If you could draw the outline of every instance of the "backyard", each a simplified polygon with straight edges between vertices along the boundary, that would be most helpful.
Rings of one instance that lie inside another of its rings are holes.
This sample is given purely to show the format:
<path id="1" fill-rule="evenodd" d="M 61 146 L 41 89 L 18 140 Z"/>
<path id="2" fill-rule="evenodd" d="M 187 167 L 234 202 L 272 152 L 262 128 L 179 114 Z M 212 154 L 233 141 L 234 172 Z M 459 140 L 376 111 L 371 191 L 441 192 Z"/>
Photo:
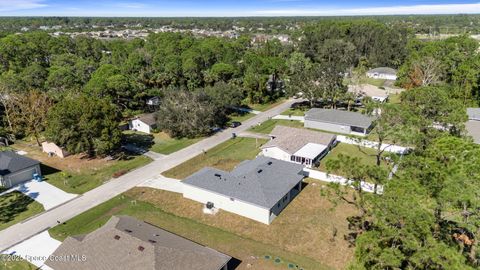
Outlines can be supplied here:
<path id="1" fill-rule="evenodd" d="M 51 157 L 41 151 L 39 147 L 34 144 L 23 142 L 17 142 L 13 147 L 17 150 L 21 150 L 27 152 L 27 156 L 40 161 L 42 168 L 42 174 L 47 182 L 67 192 L 71 193 L 82 194 L 100 185 L 109 180 L 113 177 L 117 177 L 129 171 L 145 165 L 151 162 L 150 158 L 139 155 L 131 155 L 127 153 L 124 159 L 116 160 L 111 160 L 103 158 L 96 158 L 94 159 L 79 155 L 73 155 L 65 158 Z"/>
<path id="2" fill-rule="evenodd" d="M 325 172 L 327 171 L 325 165 L 329 159 L 330 160 L 337 159 L 340 154 L 342 154 L 353 158 L 356 157 L 360 158 L 362 164 L 367 165 L 376 165 L 376 157 L 374 156 L 375 152 L 375 149 L 361 147 L 345 143 L 338 143 L 320 162 L 319 170 Z M 382 161 L 381 166 L 385 168 L 389 167 L 385 161 Z"/>
<path id="3" fill-rule="evenodd" d="M 270 119 L 257 126 L 250 128 L 249 131 L 266 134 L 269 134 L 273 129 L 276 125 L 282 125 L 291 127 L 295 127 L 302 128 L 304 124 L 302 122 L 293 120 L 282 120 Z"/>
<path id="4" fill-rule="evenodd" d="M 17 191 L 14 191 L 0 196 L 0 231 L 8 227 L 44 211 L 44 209 L 42 205 L 31 198 Z"/>
<path id="5" fill-rule="evenodd" d="M 167 230 L 230 255 L 242 261 L 238 269 L 292 269 L 296 264 L 301 269 L 344 269 L 346 265 L 353 255 L 353 251 L 343 239 L 343 235 L 347 230 L 346 217 L 354 212 L 350 206 L 342 204 L 338 205 L 335 211 L 331 211 L 332 205 L 327 198 L 320 195 L 322 189 L 326 188 L 323 183 L 313 180 L 308 180 L 305 188 L 271 225 L 266 225 L 223 211 L 214 216 L 202 214 L 202 204 L 185 199 L 179 194 L 148 188 L 135 188 L 69 220 L 65 223 L 50 229 L 50 235 L 59 240 L 63 240 L 68 236 L 88 233 L 100 227 L 113 215 L 129 215 L 148 222 Z"/>
<path id="6" fill-rule="evenodd" d="M 254 159 L 260 151 L 259 147 L 268 140 L 263 139 L 241 138 L 236 138 L 227 141 L 187 161 L 163 173 L 164 176 L 178 179 L 182 179 L 207 166 L 229 171 L 242 161 L 249 159 Z"/>

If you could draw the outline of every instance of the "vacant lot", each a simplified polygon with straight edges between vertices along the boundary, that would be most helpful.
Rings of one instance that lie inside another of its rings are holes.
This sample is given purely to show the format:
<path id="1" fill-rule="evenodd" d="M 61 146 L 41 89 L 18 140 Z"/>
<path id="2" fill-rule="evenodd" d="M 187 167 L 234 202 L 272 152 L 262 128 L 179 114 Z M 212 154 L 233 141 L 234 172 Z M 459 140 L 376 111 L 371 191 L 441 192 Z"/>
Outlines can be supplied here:
<path id="1" fill-rule="evenodd" d="M 14 145 L 14 149 L 26 151 L 28 156 L 40 161 L 42 164 L 42 173 L 47 181 L 51 184 L 67 192 L 80 194 L 90 190 L 100 185 L 106 181 L 111 179 L 114 175 L 120 175 L 149 163 L 152 160 L 144 156 L 138 156 L 134 155 L 128 156 L 121 160 L 110 160 L 98 158 L 93 159 L 80 155 L 73 155 L 63 159 L 56 157 L 50 157 L 45 153 L 36 145 L 23 142 L 19 142 Z"/>
<path id="2" fill-rule="evenodd" d="M 136 146 L 141 148 L 150 150 L 158 153 L 167 155 L 182 149 L 191 145 L 204 138 L 174 138 L 170 137 L 167 133 L 161 132 L 160 133 L 148 134 L 140 132 L 130 131 L 125 131 L 124 134 L 126 143 L 132 144 Z"/>
<path id="3" fill-rule="evenodd" d="M 209 150 L 205 153 L 197 156 L 163 173 L 167 177 L 182 179 L 205 167 L 214 167 L 223 170 L 232 170 L 236 165 L 245 160 L 250 159 L 254 159 L 260 151 L 259 147 L 268 140 L 266 140 L 247 138 L 235 138 L 221 144 Z"/>
<path id="4" fill-rule="evenodd" d="M 234 121 L 241 122 L 243 122 L 255 116 L 255 114 L 246 112 L 239 112 L 241 111 L 232 113 L 228 116 L 229 118 L 229 120 L 228 124 L 229 124 Z"/>
<path id="5" fill-rule="evenodd" d="M 276 238 L 281 237 L 288 240 L 285 248 L 263 242 L 262 239 L 255 239 L 245 235 L 240 235 L 230 231 L 210 225 L 202 220 L 191 219 L 179 211 L 166 212 L 159 206 L 153 197 L 151 204 L 149 198 L 156 196 L 167 196 L 163 201 L 167 201 L 169 205 L 163 209 L 168 209 L 176 205 L 183 210 L 192 205 L 195 209 L 187 212 L 194 212 L 201 211 L 201 206 L 182 199 L 187 205 L 177 204 L 180 199 L 172 194 L 151 189 L 134 189 L 126 195 L 118 196 L 90 210 L 79 215 L 68 221 L 49 230 L 52 237 L 62 241 L 68 236 L 88 233 L 100 227 L 113 215 L 129 215 L 150 223 L 189 239 L 220 251 L 242 261 L 237 270 L 251 269 L 268 270 L 289 269 L 288 264 L 299 265 L 299 269 L 332 269 L 323 263 L 297 253 L 288 251 L 289 241 L 295 242 L 299 241 L 286 232 L 276 233 Z M 322 240 L 329 243 L 329 247 L 313 246 L 309 236 L 305 235 L 302 239 L 309 248 L 311 253 L 320 253 L 329 252 L 334 253 L 343 260 L 348 260 L 351 256 L 351 250 L 347 248 L 345 253 L 338 249 L 341 239 L 336 242 L 330 242 L 326 239 Z M 296 236 L 307 230 L 316 231 L 317 227 L 322 232 L 321 224 L 309 224 L 306 230 L 302 224 L 295 224 Z M 263 226 L 257 227 L 258 223 L 245 223 L 241 229 L 259 232 L 269 230 Z M 329 221 L 329 217 L 334 216 L 333 212 L 327 211 L 330 215 L 324 218 Z M 274 258 L 279 258 L 280 263 L 273 263 Z M 307 218 L 323 219 L 321 217 L 308 216 Z M 211 218 L 216 218 L 225 213 L 219 215 Z M 271 259 L 264 258 L 269 255 Z M 311 208 L 319 206 L 315 204 Z M 234 222 L 239 216 L 235 216 Z M 270 235 L 275 234 L 270 231 Z"/>
<path id="6" fill-rule="evenodd" d="M 262 104 L 250 104 L 247 106 L 253 110 L 262 111 L 266 111 L 284 102 L 286 100 L 283 98 L 279 98 L 278 100 Z"/>
<path id="7" fill-rule="evenodd" d="M 338 143 L 338 145 L 331 150 L 326 157 L 322 159 L 319 167 L 320 170 L 325 172 L 327 171 L 325 165 L 328 160 L 337 159 L 340 154 L 352 157 L 356 157 L 360 158 L 361 163 L 367 165 L 376 165 L 376 157 L 374 156 L 375 150 L 373 149 L 361 147 L 354 145 L 343 143 Z M 383 160 L 381 166 L 388 168 L 389 165 Z"/>
<path id="8" fill-rule="evenodd" d="M 278 120 L 270 119 L 257 126 L 250 128 L 249 131 L 261 133 L 265 134 L 269 134 L 273 129 L 276 125 L 281 125 L 301 128 L 305 124 L 299 121 L 291 120 Z"/>
<path id="9" fill-rule="evenodd" d="M 0 197 L 0 231 L 8 227 L 26 219 L 39 213 L 44 211 L 43 206 L 29 197 L 17 191 L 14 191 L 1 196 Z"/>

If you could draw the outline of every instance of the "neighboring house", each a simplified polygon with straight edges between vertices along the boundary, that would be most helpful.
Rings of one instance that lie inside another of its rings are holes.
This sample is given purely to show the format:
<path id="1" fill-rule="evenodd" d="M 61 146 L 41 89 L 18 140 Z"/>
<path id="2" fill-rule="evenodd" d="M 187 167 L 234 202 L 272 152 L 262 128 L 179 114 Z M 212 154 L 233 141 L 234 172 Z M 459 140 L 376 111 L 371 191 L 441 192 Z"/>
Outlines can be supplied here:
<path id="1" fill-rule="evenodd" d="M 228 172 L 212 168 L 204 168 L 183 180 L 183 197 L 205 204 L 207 207 L 221 209 L 252 219 L 265 224 L 270 224 L 301 190 L 302 185 L 302 181 L 304 177 L 302 165 L 297 164 L 265 157 L 258 157 L 254 160 L 248 160 L 241 163 L 232 171 Z"/>
<path id="2" fill-rule="evenodd" d="M 336 143 L 336 135 L 298 128 L 294 128 L 279 125 L 274 128 L 270 134 L 272 139 L 261 147 L 264 156 L 286 161 L 288 161 L 304 165 L 310 168 L 319 164 L 320 159 L 326 155 Z"/>
<path id="3" fill-rule="evenodd" d="M 152 106 L 156 106 L 160 105 L 160 98 L 156 96 L 155 97 L 149 98 L 146 102 L 147 105 Z"/>
<path id="4" fill-rule="evenodd" d="M 80 270 L 103 269 L 128 270 L 182 270 L 187 269 L 210 270 L 227 270 L 227 265 L 231 257 L 215 250 L 201 245 L 147 223 L 128 216 L 113 216 L 105 225 L 88 234 L 66 238 L 45 263 L 49 267 L 58 270 Z"/>
<path id="5" fill-rule="evenodd" d="M 68 152 L 61 147 L 52 142 L 43 142 L 42 145 L 42 151 L 49 154 L 49 155 L 53 155 L 63 158 L 67 157 L 69 154 Z"/>
<path id="6" fill-rule="evenodd" d="M 480 108 L 467 108 L 468 121 L 466 122 L 465 126 L 467 133 L 468 136 L 472 137 L 474 142 L 478 144 L 480 144 Z"/>
<path id="7" fill-rule="evenodd" d="M 152 130 L 156 128 L 156 124 L 155 113 L 151 113 L 147 114 L 144 114 L 139 116 L 134 119 L 130 120 L 129 125 L 129 129 L 142 132 L 149 134 L 153 131 Z"/>
<path id="8" fill-rule="evenodd" d="M 380 68 L 375 68 L 368 71 L 367 70 L 366 76 L 370 78 L 379 79 L 392 80 L 396 80 L 397 78 L 397 70 L 396 70 L 392 68 L 384 67 L 378 67 Z"/>
<path id="9" fill-rule="evenodd" d="M 345 111 L 341 110 L 312 108 L 305 115 L 304 127 L 328 131 L 336 133 L 350 134 L 353 135 L 364 136 L 370 132 L 375 118 L 356 112 Z"/>
<path id="10" fill-rule="evenodd" d="M 384 102 L 388 99 L 389 95 L 388 91 L 379 88 L 373 85 L 367 84 L 362 84 L 360 85 L 349 85 L 348 88 L 348 92 L 353 93 L 357 95 L 357 97 L 362 98 L 365 96 L 371 97 L 373 101 Z"/>
<path id="11" fill-rule="evenodd" d="M 0 153 L 0 186 L 7 188 L 14 186 L 33 179 L 34 174 L 41 175 L 40 162 L 36 160 L 17 154 L 11 151 L 4 151 Z"/>

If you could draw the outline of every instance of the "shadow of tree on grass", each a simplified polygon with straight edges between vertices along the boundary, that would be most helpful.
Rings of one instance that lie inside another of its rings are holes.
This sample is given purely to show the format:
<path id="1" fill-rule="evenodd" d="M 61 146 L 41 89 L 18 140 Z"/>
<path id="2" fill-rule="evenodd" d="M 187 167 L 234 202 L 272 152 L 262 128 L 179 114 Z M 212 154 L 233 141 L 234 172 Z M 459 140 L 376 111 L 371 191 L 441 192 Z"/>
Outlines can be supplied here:
<path id="1" fill-rule="evenodd" d="M 21 213 L 27 210 L 29 205 L 35 200 L 17 191 L 13 191 L 4 195 L 0 197 L 0 223 L 5 223 L 9 222 L 13 220 Z"/>

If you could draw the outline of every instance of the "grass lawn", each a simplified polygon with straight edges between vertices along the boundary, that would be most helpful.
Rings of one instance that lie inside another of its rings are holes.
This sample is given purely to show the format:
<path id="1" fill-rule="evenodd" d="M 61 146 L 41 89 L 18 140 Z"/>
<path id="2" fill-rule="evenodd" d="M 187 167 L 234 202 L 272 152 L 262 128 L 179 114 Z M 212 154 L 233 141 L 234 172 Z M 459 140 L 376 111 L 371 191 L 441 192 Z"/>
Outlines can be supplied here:
<path id="1" fill-rule="evenodd" d="M 390 94 L 389 97 L 388 102 L 393 104 L 397 104 L 401 103 L 401 102 L 400 98 L 401 94 Z"/>
<path id="2" fill-rule="evenodd" d="M 352 213 L 351 207 L 340 203 L 336 211 L 331 211 L 332 204 L 325 198 L 320 195 L 323 186 L 320 182 L 308 181 L 309 183 L 302 192 L 282 213 L 271 225 L 266 225 L 223 211 L 214 216 L 202 214 L 202 204 L 185 199 L 179 194 L 148 188 L 135 188 L 77 216 L 70 220 L 49 230 L 51 236 L 59 240 L 63 240 L 68 236 L 88 233 L 100 227 L 113 215 L 129 215 L 148 222 L 167 230 L 230 255 L 242 261 L 237 269 L 289 269 L 288 264 L 292 263 L 304 269 L 344 269 L 346 265 L 353 255 L 353 249 L 349 248 L 343 239 L 343 235 L 347 229 L 345 218 Z M 274 258 L 280 258 L 281 263 L 273 263 Z M 335 238 L 332 233 L 335 227 L 338 231 Z"/>
<path id="3" fill-rule="evenodd" d="M 376 150 L 362 147 L 359 148 L 363 151 L 360 151 L 358 146 L 344 143 L 338 143 L 338 145 L 331 150 L 326 157 L 322 159 L 320 163 L 319 170 L 325 172 L 327 171 L 325 165 L 328 160 L 337 159 L 340 154 L 346 155 L 352 157 L 356 157 L 360 158 L 362 163 L 366 165 L 376 165 L 376 159 L 374 155 Z M 384 168 L 388 168 L 387 162 L 382 161 L 382 165 Z"/>
<path id="4" fill-rule="evenodd" d="M 275 101 L 263 104 L 248 104 L 248 107 L 252 109 L 252 110 L 261 111 L 266 111 L 284 102 L 285 100 L 284 98 L 280 98 Z"/>
<path id="5" fill-rule="evenodd" d="M 187 138 L 172 138 L 167 134 L 163 132 L 152 134 L 146 134 L 141 132 L 129 131 L 124 131 L 124 137 L 126 142 L 133 144 L 139 147 L 153 151 L 158 153 L 167 155 L 182 149 L 191 145 L 199 141 L 204 138 L 195 138 L 191 139 Z"/>
<path id="6" fill-rule="evenodd" d="M 0 255 L 0 269 L 5 270 L 35 270 L 39 268 L 35 266 L 24 260 L 14 261 L 8 261 L 6 260 L 10 259 L 4 255 Z M 2 258 L 2 256 L 5 256 L 5 258 Z"/>
<path id="7" fill-rule="evenodd" d="M 284 120 L 270 119 L 257 126 L 250 128 L 249 131 L 266 134 L 269 134 L 277 124 L 287 126 L 300 128 L 304 126 L 304 123 L 300 122 L 301 121 L 289 120 Z"/>
<path id="8" fill-rule="evenodd" d="M 17 191 L 16 191 L 0 196 L 0 230 L 4 229 L 28 218 L 44 211 L 44 209 L 42 205 L 31 198 Z"/>
<path id="9" fill-rule="evenodd" d="M 121 160 L 111 161 L 110 165 L 99 168 L 93 168 L 90 170 L 82 170 L 79 174 L 78 172 L 60 171 L 50 174 L 44 176 L 47 182 L 67 192 L 80 194 L 84 193 L 101 185 L 106 181 L 110 180 L 115 174 L 124 174 L 132 170 L 145 165 L 151 162 L 150 158 L 143 156 L 133 156 L 125 160 Z"/>
<path id="10" fill-rule="evenodd" d="M 228 124 L 234 121 L 241 122 L 243 122 L 255 116 L 256 115 L 252 113 L 242 112 L 235 112 L 229 115 L 229 120 Z"/>
<path id="11" fill-rule="evenodd" d="M 379 87 L 383 87 L 386 81 L 387 80 L 381 79 L 377 79 L 366 77 L 365 77 L 361 79 L 362 82 L 360 83 L 365 84 L 370 84 Z"/>
<path id="12" fill-rule="evenodd" d="M 285 115 L 298 116 L 304 116 L 306 111 L 307 111 L 310 109 L 308 108 L 303 109 L 299 108 L 300 109 L 289 108 L 289 109 L 281 113 L 281 115 Z"/>
<path id="13" fill-rule="evenodd" d="M 250 159 L 254 159 L 260 151 L 259 148 L 262 144 L 266 142 L 267 140 L 247 138 L 236 138 L 227 141 L 207 151 L 206 154 L 201 154 L 167 171 L 162 174 L 168 177 L 182 179 L 207 166 L 214 167 L 223 170 L 232 170 L 236 165 L 245 160 Z"/>
<path id="14" fill-rule="evenodd" d="M 28 156 L 41 162 L 43 176 L 49 183 L 67 192 L 81 194 L 94 188 L 111 179 L 114 174 L 120 175 L 137 168 L 146 165 L 152 161 L 149 157 L 127 154 L 124 160 L 110 160 L 102 158 L 91 158 L 81 155 L 72 155 L 65 158 L 50 157 L 45 153 L 34 143 L 22 141 L 18 141 L 12 146 L 17 150 L 22 150 L 26 152 Z"/>

